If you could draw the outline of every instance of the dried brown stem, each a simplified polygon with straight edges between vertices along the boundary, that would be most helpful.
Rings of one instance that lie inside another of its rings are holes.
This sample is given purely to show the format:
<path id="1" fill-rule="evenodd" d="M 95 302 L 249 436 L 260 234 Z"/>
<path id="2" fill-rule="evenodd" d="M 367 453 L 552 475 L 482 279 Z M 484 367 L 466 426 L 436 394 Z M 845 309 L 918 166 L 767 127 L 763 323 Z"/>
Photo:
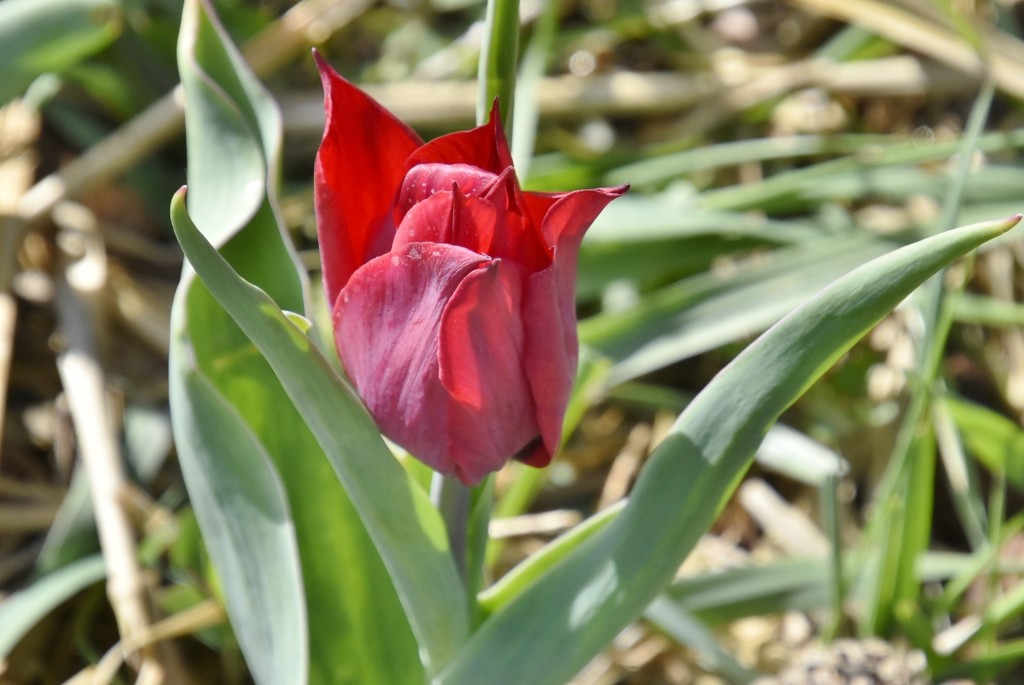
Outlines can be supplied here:
<path id="1" fill-rule="evenodd" d="M 949 28 L 887 2 L 876 0 L 790 0 L 797 6 L 860 26 L 904 47 L 927 56 L 977 78 L 989 70 L 1000 89 L 1019 98 L 1024 96 L 1024 69 L 1019 58 L 1022 46 L 1019 41 L 1002 32 L 991 30 L 980 31 L 978 37 L 985 43 L 980 47 L 988 53 L 983 55 L 962 36 Z"/>
<path id="2" fill-rule="evenodd" d="M 97 318 L 92 306 L 106 282 L 106 260 L 94 225 L 65 226 L 61 236 L 64 249 L 71 252 L 66 267 L 58 280 L 57 302 L 59 331 L 65 348 L 58 354 L 57 365 L 73 422 L 79 457 L 89 482 L 101 549 L 107 566 L 107 593 L 122 637 L 131 637 L 147 629 L 150 620 L 146 587 L 135 553 L 135 537 L 130 521 L 118 498 L 127 481 L 123 461 L 108 410 L 107 391 L 97 343 Z M 87 215 L 82 211 L 61 214 L 80 219 Z M 144 653 L 142 662 L 153 660 L 153 655 Z"/>

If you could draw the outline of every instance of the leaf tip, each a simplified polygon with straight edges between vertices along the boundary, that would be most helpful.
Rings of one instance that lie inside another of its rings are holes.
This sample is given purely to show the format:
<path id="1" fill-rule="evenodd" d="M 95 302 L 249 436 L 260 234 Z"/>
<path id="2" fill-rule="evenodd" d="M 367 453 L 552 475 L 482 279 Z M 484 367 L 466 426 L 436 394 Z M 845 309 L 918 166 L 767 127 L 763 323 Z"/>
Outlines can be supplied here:
<path id="1" fill-rule="evenodd" d="M 1016 213 L 996 222 L 994 228 L 996 232 L 996 235 L 1001 235 L 1006 233 L 1016 226 L 1024 219 L 1024 213 Z"/>
<path id="2" fill-rule="evenodd" d="M 170 206 L 172 218 L 178 213 L 180 212 L 185 205 L 185 200 L 188 187 L 187 185 L 182 185 L 172 196 Z"/>

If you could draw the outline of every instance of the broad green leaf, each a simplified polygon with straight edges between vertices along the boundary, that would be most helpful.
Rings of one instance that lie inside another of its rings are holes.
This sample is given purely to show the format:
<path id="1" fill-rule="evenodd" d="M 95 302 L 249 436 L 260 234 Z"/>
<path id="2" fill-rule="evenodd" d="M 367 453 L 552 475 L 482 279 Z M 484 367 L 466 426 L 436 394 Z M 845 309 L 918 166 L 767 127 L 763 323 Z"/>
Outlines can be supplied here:
<path id="1" fill-rule="evenodd" d="M 38 76 L 45 73 L 61 71 L 111 43 L 120 32 L 122 23 L 121 6 L 119 0 L 3 0 L 0 4 L 0 62 L 5 72 L 0 82 L 0 105 L 17 96 Z"/>
<path id="2" fill-rule="evenodd" d="M 950 261 L 1013 227 L 1019 217 L 960 229 L 918 242 L 872 261 L 845 276 L 780 321 L 722 370 L 686 409 L 646 465 L 621 513 L 488 619 L 436 681 L 445 685 L 476 683 L 485 672 L 491 685 L 522 683 L 557 685 L 566 681 L 603 648 L 669 584 L 683 559 L 710 524 L 748 467 L 768 427 L 867 330 L 925 280 Z"/>
<path id="3" fill-rule="evenodd" d="M 0 602 L 0 662 L 5 659 L 23 636 L 44 617 L 63 602 L 86 587 L 103 579 L 107 573 L 102 556 L 96 555 L 75 561 L 37 580 L 31 585 L 10 595 Z"/>
<path id="4" fill-rule="evenodd" d="M 186 272 L 179 285 L 172 312 L 172 345 L 169 359 L 172 413 L 181 466 L 200 528 L 225 590 L 228 614 L 256 683 L 271 684 L 292 673 L 301 684 L 310 677 L 310 630 L 299 555 L 301 545 L 290 533 L 295 526 L 286 498 L 287 489 L 275 465 L 275 445 L 265 445 L 266 406 L 274 402 L 274 385 L 258 382 L 268 374 L 245 355 L 246 340 L 198 282 Z M 267 198 L 269 170 L 274 161 L 265 151 L 259 126 L 230 59 L 231 49 L 202 2 L 191 0 L 184 5 L 178 45 L 179 68 L 186 98 L 186 132 L 190 174 L 201 189 L 193 202 L 205 228 L 218 245 L 230 244 L 238 259 L 253 262 L 258 249 L 265 261 L 287 253 Z M 290 309 L 302 308 L 302 288 L 290 259 L 279 260 L 280 279 L 275 293 Z M 218 416 L 227 417 L 223 432 L 232 437 L 233 449 L 221 459 L 214 457 L 222 447 L 216 425 Z M 236 516 L 239 502 L 267 512 L 262 516 Z M 244 378 L 251 386 L 245 390 L 230 381 Z M 259 263 L 243 266 L 247 272 L 259 272 Z"/>
<path id="5" fill-rule="evenodd" d="M 184 6 L 178 45 L 179 72 L 186 97 L 185 117 L 186 121 L 189 182 L 193 189 L 189 199 L 190 210 L 213 243 L 220 246 L 256 214 L 269 190 L 273 194 L 273 181 L 280 145 L 280 113 L 269 96 L 248 70 L 211 13 L 205 0 L 188 0 Z"/>
<path id="6" fill-rule="evenodd" d="M 222 580 L 227 609 L 252 675 L 257 683 L 306 682 L 308 675 L 308 635 L 297 541 L 284 488 L 266 451 L 245 422 L 209 381 L 195 371 L 171 374 L 170 391 L 176 410 L 173 417 L 179 448 L 191 456 L 180 462 L 191 500 L 213 560 Z M 173 344 L 184 344 L 179 337 Z"/>
<path id="7" fill-rule="evenodd" d="M 243 280 L 215 250 L 194 225 L 185 210 L 183 190 L 172 200 L 172 224 L 188 259 L 218 302 L 228 311 L 266 359 L 319 442 L 364 523 L 385 564 L 417 638 L 427 670 L 437 669 L 453 656 L 468 632 L 468 608 L 448 545 L 443 523 L 420 487 L 412 482 L 385 446 L 374 423 L 362 405 L 319 352 L 315 345 L 299 331 L 265 293 Z"/>
<path id="8" fill-rule="evenodd" d="M 187 311 L 188 345 L 172 347 L 171 364 L 175 373 L 187 373 L 189 360 L 194 357 L 203 373 L 246 420 L 270 456 L 288 494 L 297 534 L 305 591 L 305 607 L 297 604 L 292 610 L 305 612 L 309 619 L 310 679 L 312 683 L 349 683 L 418 680 L 422 678 L 415 642 L 378 553 L 319 445 L 258 350 L 197 279 L 189 284 L 187 298 L 174 309 Z M 235 624 L 237 631 L 280 622 L 266 614 L 255 621 Z M 233 240 L 229 247 L 246 244 L 250 236 L 244 233 Z M 261 564 L 244 569 L 258 575 L 263 573 Z M 361 628 L 370 621 L 381 630 L 368 631 Z M 184 449 L 182 461 L 192 454 Z"/>
<path id="9" fill-rule="evenodd" d="M 311 683 L 417 682 L 424 679 L 416 642 L 378 552 L 319 445 L 258 350 L 198 280 L 187 276 L 175 301 L 175 345 L 170 358 L 173 383 L 197 372 L 241 418 L 270 462 L 253 450 L 249 468 L 264 470 L 263 479 L 278 482 L 286 494 L 299 548 L 263 549 L 265 560 L 221 571 L 223 585 L 266 583 L 266 569 L 301 562 L 303 593 L 275 606 L 280 615 L 257 612 L 248 619 L 233 621 L 236 633 L 254 633 L 250 640 L 239 639 L 249 661 L 272 662 L 278 673 L 308 671 Z M 203 229 L 236 269 L 258 284 L 281 306 L 293 312 L 303 312 L 304 279 L 278 219 L 276 181 L 280 142 L 280 117 L 275 103 L 249 71 L 206 3 L 190 0 L 185 5 L 178 59 L 191 117 L 186 117 L 190 177 L 198 192 L 190 193 L 190 205 L 204 220 Z M 277 631 L 303 618 L 309 621 L 300 661 L 283 649 L 270 656 L 245 646 L 257 644 L 267 630 Z M 221 533 L 203 525 L 207 545 L 224 547 L 221 558 L 257 532 L 245 520 Z M 201 521 L 225 516 L 223 496 L 194 502 Z M 188 393 L 176 393 L 174 410 L 202 418 Z M 203 473 L 201 453 L 186 448 L 179 451 L 179 459 L 196 463 L 191 473 Z M 199 427 L 179 422 L 179 434 Z M 227 475 L 222 482 L 228 488 L 233 481 Z"/>

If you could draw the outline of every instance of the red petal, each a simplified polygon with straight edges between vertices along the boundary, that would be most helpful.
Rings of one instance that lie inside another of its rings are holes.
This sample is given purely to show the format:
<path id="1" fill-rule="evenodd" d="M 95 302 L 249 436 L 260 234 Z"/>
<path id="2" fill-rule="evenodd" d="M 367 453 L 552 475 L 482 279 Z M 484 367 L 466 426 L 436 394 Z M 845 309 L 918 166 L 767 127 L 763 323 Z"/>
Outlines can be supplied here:
<path id="1" fill-rule="evenodd" d="M 326 125 L 315 167 L 315 205 L 325 286 L 329 302 L 333 302 L 341 289 L 359 266 L 388 250 L 394 233 L 391 217 L 391 206 L 406 169 L 405 160 L 423 143 L 416 134 L 373 99 L 339 75 L 317 54 L 317 61 L 325 93 Z"/>
<path id="2" fill-rule="evenodd" d="M 551 199 L 555 200 L 547 210 L 541 224 L 541 230 L 547 244 L 555 249 L 574 250 L 573 259 L 585 232 L 600 213 L 610 202 L 629 190 L 628 184 L 616 187 L 578 190 L 558 195 L 545 197 L 540 194 L 533 194 L 532 202 L 539 204 Z"/>
<path id="3" fill-rule="evenodd" d="M 573 191 L 557 199 L 544 217 L 542 228 L 545 237 L 554 248 L 553 264 L 548 268 L 533 274 L 527 282 L 522 316 L 526 324 L 525 365 L 537 411 L 537 418 L 546 451 L 539 450 L 522 459 L 533 466 L 544 466 L 556 451 L 560 440 L 563 420 L 577 364 L 578 352 L 575 306 L 575 282 L 579 245 L 585 231 L 605 206 L 629 188 L 624 186 L 617 188 Z"/>
<path id="4" fill-rule="evenodd" d="M 527 195 L 521 191 L 513 169 L 509 167 L 499 176 L 491 189 L 483 197 L 504 209 L 510 218 L 506 221 L 507 227 L 505 232 L 495 238 L 495 251 L 490 253 L 494 256 L 510 257 L 530 272 L 538 271 L 545 268 L 550 264 L 551 254 L 540 232 L 540 222 L 535 222 L 527 211 Z"/>
<path id="5" fill-rule="evenodd" d="M 418 164 L 432 163 L 455 164 L 468 164 L 493 173 L 498 174 L 513 164 L 498 112 L 497 101 L 490 112 L 489 123 L 470 130 L 452 133 L 430 141 L 410 156 L 407 163 L 407 170 Z"/>
<path id="6" fill-rule="evenodd" d="M 539 435 L 533 401 L 523 364 L 524 327 L 521 317 L 522 277 L 515 265 L 494 260 L 489 268 L 477 270 L 466 277 L 447 306 L 442 321 L 438 356 L 441 380 L 453 400 L 449 417 L 450 451 L 458 475 L 466 484 L 474 484 L 489 473 L 497 470 Z"/>
<path id="7" fill-rule="evenodd" d="M 335 341 L 346 370 L 367 407 L 383 433 L 432 467 L 444 473 L 452 473 L 456 468 L 449 446 L 448 427 L 450 398 L 440 379 L 438 357 L 439 333 L 445 308 L 461 282 L 490 261 L 461 247 L 428 243 L 414 243 L 372 260 L 357 270 L 341 292 L 333 310 Z"/>
<path id="8" fill-rule="evenodd" d="M 538 227 L 538 231 L 543 222 L 543 219 L 552 206 L 560 199 L 568 194 L 564 192 L 558 193 L 545 193 L 528 191 L 522 193 L 526 213 L 530 218 L 534 225 Z"/>
<path id="9" fill-rule="evenodd" d="M 556 452 L 561 438 L 562 427 L 578 359 L 578 344 L 574 307 L 566 307 L 565 296 L 560 293 L 558 274 L 553 266 L 530 276 L 526 286 L 522 316 L 525 323 L 524 363 L 536 410 L 536 419 L 543 441 L 543 449 L 521 457 L 524 462 L 537 467 L 546 466 Z"/>

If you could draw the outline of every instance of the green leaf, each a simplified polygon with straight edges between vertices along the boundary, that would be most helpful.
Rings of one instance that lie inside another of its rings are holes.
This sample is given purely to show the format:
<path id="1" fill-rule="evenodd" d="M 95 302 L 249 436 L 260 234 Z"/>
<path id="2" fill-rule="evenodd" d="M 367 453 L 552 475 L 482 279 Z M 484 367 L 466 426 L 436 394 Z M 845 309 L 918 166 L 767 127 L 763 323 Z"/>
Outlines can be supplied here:
<path id="1" fill-rule="evenodd" d="M 44 73 L 62 71 L 112 42 L 120 32 L 122 21 L 120 3 L 116 0 L 4 0 L 0 5 L 0 64 L 3 64 L 4 75 L 0 82 L 0 105 L 19 95 L 35 78 Z"/>
<path id="2" fill-rule="evenodd" d="M 184 301 L 174 308 L 187 313 L 187 339 L 176 329 L 171 361 L 175 374 L 185 373 L 189 358 L 199 359 L 201 371 L 244 418 L 272 460 L 274 472 L 286 491 L 296 530 L 306 598 L 290 608 L 309 617 L 310 682 L 330 684 L 421 680 L 422 672 L 412 634 L 376 549 L 318 444 L 263 357 L 199 281 L 193 278 Z M 273 614 L 262 614 L 249 621 L 233 620 L 236 632 L 266 629 L 284 622 Z M 265 566 L 281 562 L 272 558 L 238 571 L 262 577 Z M 260 582 L 226 573 L 218 564 L 224 586 L 239 582 Z M 213 537 L 205 525 L 203 531 L 209 547 L 230 542 Z M 202 502 L 192 500 L 198 514 L 201 504 L 221 508 L 224 498 Z M 179 458 L 183 461 L 196 459 L 192 450 L 179 447 Z M 173 410 L 180 413 L 186 402 L 174 396 Z M 235 468 L 259 468 L 259 459 L 252 458 L 248 467 L 239 462 Z M 381 629 L 367 632 L 360 627 L 371 621 Z M 177 426 L 179 435 L 188 427 Z M 190 494 L 194 485 L 187 479 Z"/>
<path id="3" fill-rule="evenodd" d="M 266 451 L 245 422 L 209 381 L 195 371 L 171 374 L 170 392 L 176 409 L 173 416 L 179 449 L 191 455 L 180 462 L 191 500 L 211 556 L 222 580 L 229 616 L 256 683 L 306 682 L 308 675 L 308 633 L 297 542 L 284 488 Z"/>
<path id="4" fill-rule="evenodd" d="M 809 611 L 826 607 L 829 599 L 829 570 L 825 559 L 789 559 L 766 565 L 743 567 L 679 579 L 664 594 L 684 611 L 714 625 L 724 624 L 749 616 L 784 613 L 788 611 Z"/>
<path id="5" fill-rule="evenodd" d="M 738 685 L 745 685 L 754 681 L 757 675 L 737 662 L 720 644 L 717 639 L 707 626 L 664 596 L 659 596 L 649 605 L 644 615 L 646 619 L 679 643 L 695 651 L 697 661 L 704 669 L 722 676 L 729 682 Z"/>
<path id="6" fill-rule="evenodd" d="M 81 590 L 103 579 L 107 573 L 102 556 L 96 555 L 75 561 L 39 579 L 31 585 L 8 596 L 0 604 L 0 661 L 4 661 L 23 636 L 44 617 L 63 602 Z"/>
<path id="7" fill-rule="evenodd" d="M 189 199 L 190 211 L 211 241 L 219 246 L 250 220 L 263 203 L 268 191 L 273 195 L 274 170 L 278 161 L 281 125 L 279 111 L 269 96 L 248 69 L 213 16 L 206 0 L 188 0 L 184 6 L 178 44 L 179 73 L 186 96 L 186 121 L 189 183 L 194 188 Z"/>
<path id="8" fill-rule="evenodd" d="M 242 279 L 205 239 L 189 218 L 184 202 L 184 191 L 177 193 L 171 205 L 172 224 L 187 258 L 215 297 L 262 353 L 320 444 L 369 532 L 389 573 L 419 643 L 427 670 L 439 668 L 453 656 L 468 632 L 468 608 L 448 546 L 444 525 L 421 488 L 413 483 L 387 449 L 373 421 L 349 387 L 337 375 L 312 342 L 301 333 L 265 293 Z"/>
<path id="9" fill-rule="evenodd" d="M 277 615 L 266 611 L 243 619 L 231 614 L 248 662 L 272 662 L 277 673 L 308 671 L 311 683 L 420 682 L 424 677 L 417 644 L 379 554 L 321 448 L 259 351 L 189 270 L 183 279 L 173 312 L 175 326 L 171 360 L 172 384 L 198 373 L 218 397 L 236 412 L 252 435 L 249 461 L 237 460 L 227 470 L 261 469 L 265 481 L 277 481 L 285 493 L 299 548 L 265 547 L 255 563 L 219 570 L 224 585 L 260 586 L 275 566 L 301 564 L 303 595 L 284 594 L 293 601 L 276 604 Z M 203 229 L 233 267 L 267 291 L 279 305 L 293 312 L 304 312 L 304 278 L 277 213 L 277 169 L 280 152 L 280 117 L 275 103 L 251 73 L 212 13 L 208 2 L 189 0 L 184 8 L 178 58 L 187 100 L 186 124 L 189 153 L 189 175 L 195 185 L 188 202 L 204 222 Z M 280 631 L 304 618 L 309 621 L 300 660 L 283 648 L 271 655 L 252 648 L 269 631 Z M 202 427 L 178 421 L 179 455 L 185 472 L 194 474 L 188 488 L 201 494 L 203 485 L 195 482 L 210 465 L 203 462 L 200 446 L 187 433 Z M 258 532 L 257 522 L 245 519 L 220 532 L 203 524 L 207 545 L 221 547 L 220 559 Z M 201 522 L 228 516 L 223 496 L 193 501 Z M 175 393 L 173 411 L 205 421 L 189 393 Z M 245 473 L 232 480 L 228 472 L 220 483 L 227 493 L 236 485 L 235 497 L 244 497 Z M 261 682 L 282 682 L 271 675 Z"/>
<path id="10" fill-rule="evenodd" d="M 437 682 L 447 685 L 475 683 L 486 672 L 491 685 L 529 682 L 534 685 L 563 683 L 599 652 L 667 586 L 690 549 L 707 529 L 749 465 L 768 427 L 852 344 L 923 281 L 953 259 L 1008 230 L 1020 219 L 1016 218 L 969 227 L 924 240 L 874 260 L 842 278 L 783 319 L 736 358 L 690 404 L 640 474 L 630 498 L 618 517 L 583 543 L 490 618 L 475 633 L 454 662 L 441 675 Z M 545 630 L 536 629 L 541 616 Z"/>
<path id="11" fill-rule="evenodd" d="M 968 451 L 987 468 L 996 473 L 1005 472 L 1007 480 L 1019 490 L 1024 492 L 1024 432 L 1016 422 L 982 405 L 948 394 L 945 398 L 945 406 L 950 412 Z"/>
<path id="12" fill-rule="evenodd" d="M 960 679 L 965 679 L 969 682 L 992 682 L 1001 674 L 1017 667 L 1024 661 L 1024 639 L 1016 639 L 1004 643 L 991 649 L 982 655 L 938 670 L 933 674 L 937 682 L 944 682 Z"/>
<path id="13" fill-rule="evenodd" d="M 811 241 L 756 257 L 729 273 L 707 272 L 663 288 L 642 298 L 637 305 L 626 310 L 604 313 L 580 322 L 580 340 L 615 360 L 610 382 L 617 383 L 633 379 L 689 357 L 760 332 L 807 299 L 810 294 L 823 287 L 842 274 L 892 249 L 893 244 L 886 241 L 856 236 Z"/>
<path id="14" fill-rule="evenodd" d="M 901 138 L 872 134 L 852 134 L 824 135 L 805 135 L 775 136 L 769 138 L 733 141 L 658 156 L 630 163 L 611 171 L 606 175 L 605 182 L 610 185 L 629 183 L 639 186 L 666 182 L 696 171 L 780 159 L 789 159 L 827 154 L 855 154 L 873 146 L 881 146 L 901 142 Z"/>

